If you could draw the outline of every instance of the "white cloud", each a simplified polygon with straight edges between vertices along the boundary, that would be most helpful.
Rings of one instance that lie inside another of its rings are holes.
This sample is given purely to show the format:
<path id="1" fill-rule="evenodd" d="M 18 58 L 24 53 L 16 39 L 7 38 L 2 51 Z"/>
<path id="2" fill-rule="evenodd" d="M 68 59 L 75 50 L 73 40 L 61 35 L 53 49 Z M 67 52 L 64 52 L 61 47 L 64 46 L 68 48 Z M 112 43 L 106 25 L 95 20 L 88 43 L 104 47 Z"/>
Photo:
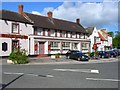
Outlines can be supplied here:
<path id="1" fill-rule="evenodd" d="M 32 14 L 41 15 L 41 13 L 36 11 L 32 11 Z"/>
<path id="2" fill-rule="evenodd" d="M 110 25 L 112 23 L 117 23 L 118 21 L 118 6 L 117 4 L 119 3 L 113 2 L 108 2 L 104 1 L 103 3 L 89 3 L 73 2 L 65 2 L 60 6 L 54 9 L 53 7 L 49 7 L 45 8 L 44 9 L 41 13 L 43 15 L 48 15 L 46 14 L 48 11 L 52 11 L 53 13 L 53 17 L 61 19 L 65 19 L 66 20 L 76 22 L 74 21 L 78 18 L 80 18 L 80 21 L 82 25 L 87 27 L 91 26 L 95 26 L 100 28 L 101 27 L 105 25 Z"/>

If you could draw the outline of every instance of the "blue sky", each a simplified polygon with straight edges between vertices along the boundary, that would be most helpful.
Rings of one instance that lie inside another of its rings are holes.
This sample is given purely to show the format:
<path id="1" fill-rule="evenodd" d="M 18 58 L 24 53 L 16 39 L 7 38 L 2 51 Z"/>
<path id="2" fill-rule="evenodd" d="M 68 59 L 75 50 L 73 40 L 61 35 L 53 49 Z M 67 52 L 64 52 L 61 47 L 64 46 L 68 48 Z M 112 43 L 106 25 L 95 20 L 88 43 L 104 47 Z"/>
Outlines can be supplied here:
<path id="1" fill-rule="evenodd" d="M 43 11 L 44 8 L 48 7 L 52 7 L 56 8 L 62 4 L 64 2 L 3 2 L 2 5 L 2 9 L 10 10 L 13 11 L 17 12 L 18 10 L 18 6 L 19 4 L 23 4 L 24 6 L 24 11 L 27 12 L 38 11 L 39 12 Z"/>
<path id="2" fill-rule="evenodd" d="M 2 9 L 18 12 L 18 6 L 19 4 L 23 4 L 24 6 L 24 11 L 27 12 L 40 15 L 46 16 L 46 14 L 48 11 L 52 11 L 53 13 L 53 17 L 56 18 L 62 19 L 74 22 L 78 18 L 80 18 L 80 23 L 85 27 L 89 27 L 93 26 L 98 28 L 96 29 L 100 29 L 103 28 L 108 30 L 109 31 L 114 31 L 112 32 L 118 31 L 118 7 L 116 2 L 108 2 L 96 3 L 92 3 L 86 2 L 88 3 L 78 2 L 67 2 L 63 1 L 65 2 L 3 2 L 2 5 Z"/>

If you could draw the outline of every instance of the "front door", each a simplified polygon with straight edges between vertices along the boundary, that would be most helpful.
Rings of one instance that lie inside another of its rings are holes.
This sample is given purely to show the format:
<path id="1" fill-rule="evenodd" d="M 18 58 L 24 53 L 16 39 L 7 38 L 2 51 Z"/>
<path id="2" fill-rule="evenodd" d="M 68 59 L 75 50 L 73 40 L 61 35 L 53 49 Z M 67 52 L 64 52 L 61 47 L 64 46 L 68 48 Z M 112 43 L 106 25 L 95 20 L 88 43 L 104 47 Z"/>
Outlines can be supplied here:
<path id="1" fill-rule="evenodd" d="M 39 54 L 44 54 L 44 42 L 39 42 Z"/>
<path id="2" fill-rule="evenodd" d="M 19 48 L 19 40 L 12 40 L 12 51 L 13 51 L 18 48 Z"/>

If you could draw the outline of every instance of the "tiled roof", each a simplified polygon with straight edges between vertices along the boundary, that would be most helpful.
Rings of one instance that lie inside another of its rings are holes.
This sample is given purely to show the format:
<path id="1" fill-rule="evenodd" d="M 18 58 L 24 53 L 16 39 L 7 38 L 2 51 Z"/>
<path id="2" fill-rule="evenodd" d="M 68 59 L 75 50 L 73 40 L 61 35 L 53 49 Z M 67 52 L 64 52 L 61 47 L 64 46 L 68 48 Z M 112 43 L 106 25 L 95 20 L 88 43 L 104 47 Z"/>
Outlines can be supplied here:
<path id="1" fill-rule="evenodd" d="M 0 19 L 5 20 L 13 21 L 25 23 L 31 24 L 31 22 L 30 22 L 21 15 L 18 13 L 6 10 L 0 10 Z"/>
<path id="2" fill-rule="evenodd" d="M 98 34 L 101 40 L 104 41 L 107 39 L 99 32 L 98 33 Z"/>
<path id="3" fill-rule="evenodd" d="M 77 23 L 63 20 L 53 18 L 49 18 L 44 16 L 36 15 L 28 13 L 25 13 L 30 19 L 34 21 L 34 26 L 37 27 L 48 28 L 61 30 L 70 31 L 74 31 L 79 32 L 86 33 L 86 31 L 82 25 L 80 24 L 78 25 Z"/>
<path id="4" fill-rule="evenodd" d="M 6 10 L 1 10 L 0 13 L 0 15 L 2 15 L 2 17 L 0 17 L 0 19 L 19 22 L 25 23 L 32 24 L 36 27 L 39 27 L 51 29 L 63 30 L 68 31 L 72 31 L 84 33 L 87 33 L 85 29 L 81 24 L 77 24 L 76 22 L 72 22 L 59 19 L 44 17 L 46 16 L 42 16 L 28 13 L 24 13 L 24 16 L 20 15 L 19 13 Z M 32 20 L 33 22 L 30 21 Z"/>

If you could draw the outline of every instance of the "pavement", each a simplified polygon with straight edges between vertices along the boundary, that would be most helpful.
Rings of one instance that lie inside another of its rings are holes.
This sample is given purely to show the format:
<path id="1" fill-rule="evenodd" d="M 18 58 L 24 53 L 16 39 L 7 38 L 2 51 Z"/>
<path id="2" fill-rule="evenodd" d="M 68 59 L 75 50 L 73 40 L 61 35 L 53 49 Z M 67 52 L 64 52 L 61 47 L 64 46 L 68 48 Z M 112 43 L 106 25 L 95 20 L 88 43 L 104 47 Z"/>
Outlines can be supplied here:
<path id="1" fill-rule="evenodd" d="M 92 63 L 98 63 L 111 62 L 115 62 L 120 60 L 120 57 L 114 58 L 108 58 L 102 59 L 102 58 L 95 60 L 97 59 L 91 59 L 88 61 L 79 61 L 71 59 L 66 59 L 66 57 L 64 56 L 60 57 L 62 58 L 54 59 L 50 57 L 39 57 L 41 58 L 33 57 L 29 57 L 28 60 L 29 58 L 29 63 L 25 64 L 26 65 L 31 65 L 44 64 L 42 65 L 47 64 L 77 64 Z M 0 61 L 0 65 L 9 65 L 7 62 L 8 58 L 1 58 Z"/>

